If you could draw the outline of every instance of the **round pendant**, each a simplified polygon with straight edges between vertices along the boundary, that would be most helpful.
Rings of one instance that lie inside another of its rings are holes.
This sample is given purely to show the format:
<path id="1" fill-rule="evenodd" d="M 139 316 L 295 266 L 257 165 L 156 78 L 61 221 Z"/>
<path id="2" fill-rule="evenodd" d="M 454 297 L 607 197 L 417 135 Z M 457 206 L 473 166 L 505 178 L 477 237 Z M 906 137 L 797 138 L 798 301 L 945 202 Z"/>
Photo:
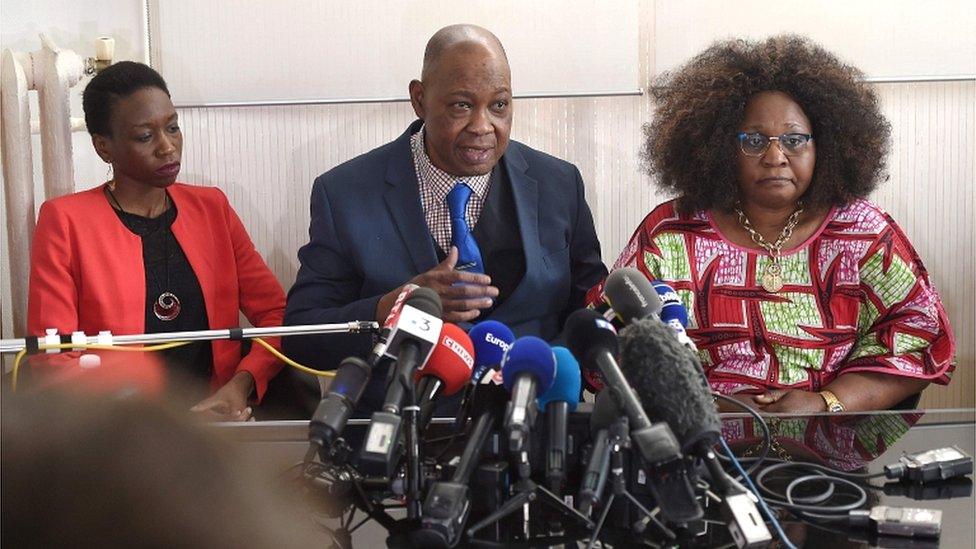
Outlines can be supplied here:
<path id="1" fill-rule="evenodd" d="M 178 298 L 172 292 L 163 292 L 153 305 L 153 311 L 156 317 L 163 321 L 171 321 L 178 317 L 181 310 L 181 306 Z"/>
<path id="2" fill-rule="evenodd" d="M 768 292 L 775 293 L 781 290 L 784 284 L 780 267 L 777 263 L 772 263 L 767 268 L 761 279 L 761 286 Z"/>

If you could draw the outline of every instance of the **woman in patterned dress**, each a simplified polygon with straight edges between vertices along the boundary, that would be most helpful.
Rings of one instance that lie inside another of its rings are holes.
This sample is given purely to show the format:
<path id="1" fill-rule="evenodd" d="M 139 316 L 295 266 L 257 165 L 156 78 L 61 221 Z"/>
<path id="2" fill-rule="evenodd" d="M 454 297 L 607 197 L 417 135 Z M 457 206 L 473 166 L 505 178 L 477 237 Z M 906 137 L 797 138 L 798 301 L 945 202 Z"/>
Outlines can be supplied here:
<path id="1" fill-rule="evenodd" d="M 943 306 L 917 253 L 893 219 L 866 198 L 882 179 L 891 130 L 864 75 L 806 38 L 782 35 L 758 43 L 736 40 L 717 43 L 674 72 L 664 75 L 652 91 L 658 109 L 649 127 L 643 155 L 659 186 L 677 197 L 655 208 L 642 222 L 614 265 L 636 267 L 650 278 L 663 280 L 675 288 L 689 312 L 688 333 L 696 344 L 712 388 L 770 412 L 803 412 L 885 409 L 917 394 L 931 382 L 946 384 L 953 368 L 954 340 Z"/>

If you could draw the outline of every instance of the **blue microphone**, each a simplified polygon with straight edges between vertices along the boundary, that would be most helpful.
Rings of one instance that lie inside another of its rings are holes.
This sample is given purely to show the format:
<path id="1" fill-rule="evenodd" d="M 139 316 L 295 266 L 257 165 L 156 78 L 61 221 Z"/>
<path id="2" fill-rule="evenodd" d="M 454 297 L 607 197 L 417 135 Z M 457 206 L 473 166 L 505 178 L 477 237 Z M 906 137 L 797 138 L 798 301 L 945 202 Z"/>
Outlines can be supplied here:
<path id="1" fill-rule="evenodd" d="M 653 280 L 652 285 L 662 301 L 662 308 L 659 315 L 660 320 L 671 328 L 680 343 L 691 350 L 697 353 L 697 349 L 693 342 L 685 330 L 688 324 L 688 313 L 678 294 L 671 286 L 660 280 Z"/>
<path id="2" fill-rule="evenodd" d="M 558 346 L 552 348 L 556 361 L 556 375 L 553 385 L 538 398 L 538 407 L 546 413 L 548 424 L 548 448 L 546 454 L 546 475 L 551 491 L 560 494 L 566 471 L 567 455 L 567 430 L 568 414 L 576 409 L 581 395 L 581 373 L 579 363 L 567 348 Z"/>
<path id="3" fill-rule="evenodd" d="M 468 334 L 472 341 L 475 354 L 471 380 L 472 385 L 477 385 L 488 372 L 498 368 L 502 361 L 504 355 L 515 340 L 513 332 L 503 323 L 493 320 L 486 320 L 472 327 Z"/>
<path id="4" fill-rule="evenodd" d="M 538 337 L 526 336 L 516 340 L 505 354 L 502 360 L 503 385 L 512 395 L 506 411 L 505 426 L 509 433 L 509 447 L 512 452 L 522 452 L 537 412 L 535 400 L 538 392 L 544 393 L 550 389 L 556 377 L 556 358 L 548 343 Z"/>

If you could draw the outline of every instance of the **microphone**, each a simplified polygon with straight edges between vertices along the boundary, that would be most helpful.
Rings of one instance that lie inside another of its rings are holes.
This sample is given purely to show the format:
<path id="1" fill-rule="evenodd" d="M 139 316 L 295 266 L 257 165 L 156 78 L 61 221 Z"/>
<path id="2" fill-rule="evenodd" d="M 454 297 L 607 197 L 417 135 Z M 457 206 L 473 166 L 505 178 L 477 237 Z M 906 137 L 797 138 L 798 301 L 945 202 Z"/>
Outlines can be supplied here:
<path id="1" fill-rule="evenodd" d="M 680 458 L 678 443 L 667 424 L 652 425 L 636 394 L 622 372 L 616 360 L 618 349 L 617 335 L 612 325 L 601 315 L 595 311 L 587 309 L 580 309 L 571 314 L 567 320 L 567 340 L 574 355 L 582 359 L 582 364 L 589 369 L 599 368 L 605 380 L 606 388 L 628 418 L 632 431 L 632 439 L 645 461 L 650 464 L 665 462 Z M 644 395 L 655 395 L 650 391 L 642 391 Z"/>
<path id="2" fill-rule="evenodd" d="M 618 322 L 619 327 L 626 326 L 635 320 L 657 315 L 661 310 L 661 301 L 648 279 L 638 269 L 627 267 L 615 270 L 607 276 L 604 286 L 604 300 L 609 306 L 614 319 Z M 606 312 L 603 317 L 608 317 Z"/>
<path id="3" fill-rule="evenodd" d="M 419 289 L 418 285 L 410 283 L 403 286 L 383 324 L 376 343 L 367 358 L 367 362 L 370 366 L 374 366 L 385 356 L 390 338 L 391 332 L 395 330 L 400 312 L 404 303 L 414 290 Z"/>
<path id="4" fill-rule="evenodd" d="M 654 395 L 654 399 L 649 399 L 645 408 L 651 416 L 664 421 L 670 426 L 682 445 L 682 451 L 700 456 L 717 442 L 721 434 L 721 424 L 715 404 L 696 358 L 679 345 L 668 327 L 652 319 L 637 321 L 621 332 L 621 364 L 625 375 L 642 394 Z"/>
<path id="5" fill-rule="evenodd" d="M 603 305 L 596 310 L 618 331 L 636 319 L 655 317 L 661 310 L 661 302 L 647 277 L 635 268 L 626 267 L 614 270 L 606 278 L 603 288 Z M 585 373 L 587 388 L 595 393 L 600 392 L 606 384 L 599 370 L 592 370 Z"/>
<path id="6" fill-rule="evenodd" d="M 356 357 L 348 357 L 340 364 L 325 396 L 320 402 L 309 423 L 309 434 L 310 448 L 306 461 L 310 460 L 315 451 L 321 452 L 323 461 L 328 461 L 327 453 L 331 452 L 333 443 L 341 434 L 358 401 L 361 397 L 370 378 L 371 370 L 367 363 Z"/>
<path id="7" fill-rule="evenodd" d="M 651 415 L 662 419 L 670 425 L 680 441 L 684 452 L 701 458 L 710 473 L 712 489 L 722 496 L 722 511 L 734 539 L 746 541 L 739 546 L 763 546 L 772 538 L 755 504 L 742 486 L 725 472 L 712 449 L 721 436 L 721 423 L 708 384 L 696 355 L 687 352 L 673 336 L 670 328 L 650 319 L 634 322 L 621 333 L 621 355 L 626 373 L 636 386 L 656 396 L 647 408 Z"/>
<path id="8" fill-rule="evenodd" d="M 426 363 L 416 371 L 415 378 L 418 384 L 419 424 L 421 431 L 428 425 L 434 411 L 436 399 L 440 396 L 449 396 L 456 393 L 467 384 L 470 378 L 474 362 L 473 344 L 468 334 L 455 324 L 445 323 L 442 327 L 438 342 Z"/>
<path id="9" fill-rule="evenodd" d="M 651 284 L 661 300 L 662 304 L 662 308 L 659 315 L 661 321 L 671 327 L 675 335 L 680 343 L 692 351 L 697 353 L 697 348 L 691 338 L 687 335 L 686 328 L 688 325 L 688 312 L 682 302 L 676 291 L 669 285 L 659 280 L 653 280 Z"/>
<path id="10" fill-rule="evenodd" d="M 486 444 L 495 427 L 496 417 L 500 417 L 507 399 L 498 398 L 498 393 L 486 393 L 479 403 L 483 410 L 476 421 L 452 476 L 449 481 L 437 481 L 430 487 L 422 509 L 421 529 L 413 533 L 412 539 L 414 547 L 454 547 L 460 539 L 463 528 L 470 514 L 470 491 L 469 484 L 471 477 L 482 458 Z"/>
<path id="11" fill-rule="evenodd" d="M 556 358 L 550 346 L 542 339 L 532 336 L 526 336 L 516 340 L 505 354 L 502 361 L 503 386 L 513 395 L 506 411 L 505 426 L 509 434 L 509 450 L 516 453 L 522 452 L 536 414 L 536 396 L 538 391 L 547 392 L 553 384 L 556 372 Z"/>
<path id="12" fill-rule="evenodd" d="M 396 464 L 395 458 L 402 420 L 399 414 L 407 391 L 413 391 L 413 376 L 419 365 L 427 360 L 437 340 L 443 324 L 441 319 L 442 309 L 439 296 L 432 289 L 420 287 L 412 291 L 404 303 L 391 330 L 385 356 L 396 356 L 396 363 L 387 390 L 382 410 L 372 413 L 371 421 L 359 455 L 359 466 L 363 472 L 391 477 Z"/>
<path id="13" fill-rule="evenodd" d="M 566 472 L 567 462 L 567 428 L 568 414 L 576 410 L 579 401 L 581 389 L 581 376 L 579 364 L 568 348 L 557 346 L 552 348 L 556 361 L 556 375 L 552 386 L 538 398 L 538 408 L 545 411 L 548 422 L 548 449 L 546 453 L 546 475 L 551 491 L 560 492 Z"/>
<path id="14" fill-rule="evenodd" d="M 612 397 L 610 391 L 601 391 L 596 397 L 590 419 L 590 430 L 594 435 L 587 467 L 581 479 L 577 502 L 577 509 L 585 515 L 589 516 L 593 506 L 598 504 L 604 490 L 609 469 L 609 464 L 611 451 L 609 430 L 620 411 Z"/>
<path id="15" fill-rule="evenodd" d="M 504 354 L 510 347 L 515 340 L 513 332 L 503 323 L 493 320 L 485 320 L 471 328 L 468 334 L 474 346 L 475 356 L 474 368 L 471 378 L 471 385 L 477 385 L 490 370 L 497 369 L 501 363 Z"/>

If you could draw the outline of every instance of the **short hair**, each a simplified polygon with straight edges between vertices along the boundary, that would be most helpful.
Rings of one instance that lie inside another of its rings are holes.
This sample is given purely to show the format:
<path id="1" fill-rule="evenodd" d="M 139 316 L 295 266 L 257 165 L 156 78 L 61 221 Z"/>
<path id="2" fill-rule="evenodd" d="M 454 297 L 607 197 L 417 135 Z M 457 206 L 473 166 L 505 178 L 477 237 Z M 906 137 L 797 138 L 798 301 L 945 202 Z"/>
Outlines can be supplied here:
<path id="1" fill-rule="evenodd" d="M 716 208 L 728 211 L 737 203 L 739 192 L 736 165 L 737 146 L 734 139 L 749 99 L 760 91 L 783 91 L 799 104 L 811 122 L 816 148 L 816 163 L 811 184 L 803 199 L 808 206 L 836 206 L 867 196 L 884 177 L 886 157 L 890 141 L 890 126 L 882 114 L 876 95 L 859 70 L 847 64 L 808 38 L 794 35 L 780 35 L 761 41 L 729 40 L 717 42 L 679 68 L 660 77 L 650 92 L 657 108 L 652 121 L 645 126 L 644 162 L 659 187 L 677 196 L 677 208 L 684 214 Z"/>
<path id="2" fill-rule="evenodd" d="M 170 95 L 166 82 L 157 71 L 142 63 L 127 61 L 122 61 L 111 65 L 97 74 L 86 86 L 83 93 L 83 109 L 88 132 L 92 135 L 112 136 L 110 125 L 112 110 L 118 100 L 146 88 L 157 88 Z"/>

